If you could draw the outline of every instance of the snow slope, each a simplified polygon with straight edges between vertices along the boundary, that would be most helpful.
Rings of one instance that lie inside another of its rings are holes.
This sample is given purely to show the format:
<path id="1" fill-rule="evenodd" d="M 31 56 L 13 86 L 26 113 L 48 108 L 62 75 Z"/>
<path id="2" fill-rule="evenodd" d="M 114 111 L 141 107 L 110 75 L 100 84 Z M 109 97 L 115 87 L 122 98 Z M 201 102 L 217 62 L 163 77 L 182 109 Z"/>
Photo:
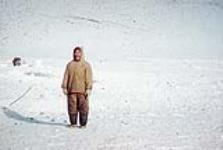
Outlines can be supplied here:
<path id="1" fill-rule="evenodd" d="M 69 58 L 71 49 L 76 45 L 80 45 L 84 46 L 88 57 L 95 60 L 102 59 L 110 59 L 128 57 L 135 55 L 138 57 L 152 57 L 189 58 L 193 57 L 216 58 L 222 58 L 223 54 L 222 30 L 223 22 L 222 16 L 223 12 L 223 2 L 219 0 L 139 0 L 135 1 L 131 0 L 85 0 L 81 1 L 75 0 L 41 0 L 37 1 L 33 0 L 2 0 L 0 3 L 0 24 L 1 28 L 0 33 L 0 51 L 6 55 L 12 56 L 16 55 L 40 57 L 52 57 Z M 118 56 L 115 53 L 122 51 Z"/>

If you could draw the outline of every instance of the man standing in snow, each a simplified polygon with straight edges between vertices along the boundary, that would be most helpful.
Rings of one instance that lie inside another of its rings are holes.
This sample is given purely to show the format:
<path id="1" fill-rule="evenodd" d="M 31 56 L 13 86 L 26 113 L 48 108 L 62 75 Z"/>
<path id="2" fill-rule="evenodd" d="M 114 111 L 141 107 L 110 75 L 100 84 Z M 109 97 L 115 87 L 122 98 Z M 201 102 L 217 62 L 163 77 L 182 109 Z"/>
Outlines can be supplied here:
<path id="1" fill-rule="evenodd" d="M 63 92 L 68 98 L 68 111 L 70 122 L 70 126 L 72 127 L 76 127 L 77 125 L 77 120 L 79 120 L 80 127 L 86 127 L 88 118 L 89 109 L 89 105 L 88 100 L 92 90 L 92 69 L 90 64 L 86 61 L 84 59 L 83 49 L 80 47 L 76 47 L 73 51 L 73 60 L 68 63 L 65 71 L 62 86 Z"/>

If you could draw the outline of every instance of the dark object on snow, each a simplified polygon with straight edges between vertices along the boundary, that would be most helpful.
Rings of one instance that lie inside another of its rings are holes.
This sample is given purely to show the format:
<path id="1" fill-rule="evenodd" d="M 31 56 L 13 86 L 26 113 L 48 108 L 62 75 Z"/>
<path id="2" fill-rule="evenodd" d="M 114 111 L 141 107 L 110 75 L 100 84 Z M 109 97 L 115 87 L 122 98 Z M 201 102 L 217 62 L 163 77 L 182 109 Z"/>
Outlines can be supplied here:
<path id="1" fill-rule="evenodd" d="M 34 121 L 34 118 L 32 117 L 27 118 L 31 121 Z"/>
<path id="2" fill-rule="evenodd" d="M 12 62 L 14 66 L 20 66 L 21 64 L 21 58 L 19 57 L 14 57 L 13 61 Z"/>

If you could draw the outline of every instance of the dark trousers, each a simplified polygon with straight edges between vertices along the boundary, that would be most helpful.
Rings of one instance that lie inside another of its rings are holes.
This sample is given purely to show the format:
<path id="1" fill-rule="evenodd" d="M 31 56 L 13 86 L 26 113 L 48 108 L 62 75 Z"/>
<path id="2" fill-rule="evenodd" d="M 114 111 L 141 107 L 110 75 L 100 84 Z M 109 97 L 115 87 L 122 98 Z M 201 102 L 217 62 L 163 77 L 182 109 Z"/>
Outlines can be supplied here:
<path id="1" fill-rule="evenodd" d="M 84 96 L 86 95 L 80 94 L 72 94 L 68 95 L 68 111 L 70 122 L 72 125 L 76 125 L 78 120 L 79 120 L 79 124 L 82 126 L 85 126 L 87 124 L 88 118 L 89 106 L 88 99 Z"/>

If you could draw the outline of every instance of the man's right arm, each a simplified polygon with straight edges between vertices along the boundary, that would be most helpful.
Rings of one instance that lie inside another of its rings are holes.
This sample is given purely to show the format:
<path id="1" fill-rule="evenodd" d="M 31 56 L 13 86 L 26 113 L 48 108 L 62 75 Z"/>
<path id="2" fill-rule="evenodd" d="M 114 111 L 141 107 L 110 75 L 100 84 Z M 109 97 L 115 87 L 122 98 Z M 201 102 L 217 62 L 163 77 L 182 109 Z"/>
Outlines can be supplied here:
<path id="1" fill-rule="evenodd" d="M 67 89 L 68 81 L 68 73 L 69 73 L 68 69 L 68 65 L 67 65 L 65 70 L 63 79 L 61 87 L 63 90 L 63 92 L 66 96 L 68 93 Z"/>

